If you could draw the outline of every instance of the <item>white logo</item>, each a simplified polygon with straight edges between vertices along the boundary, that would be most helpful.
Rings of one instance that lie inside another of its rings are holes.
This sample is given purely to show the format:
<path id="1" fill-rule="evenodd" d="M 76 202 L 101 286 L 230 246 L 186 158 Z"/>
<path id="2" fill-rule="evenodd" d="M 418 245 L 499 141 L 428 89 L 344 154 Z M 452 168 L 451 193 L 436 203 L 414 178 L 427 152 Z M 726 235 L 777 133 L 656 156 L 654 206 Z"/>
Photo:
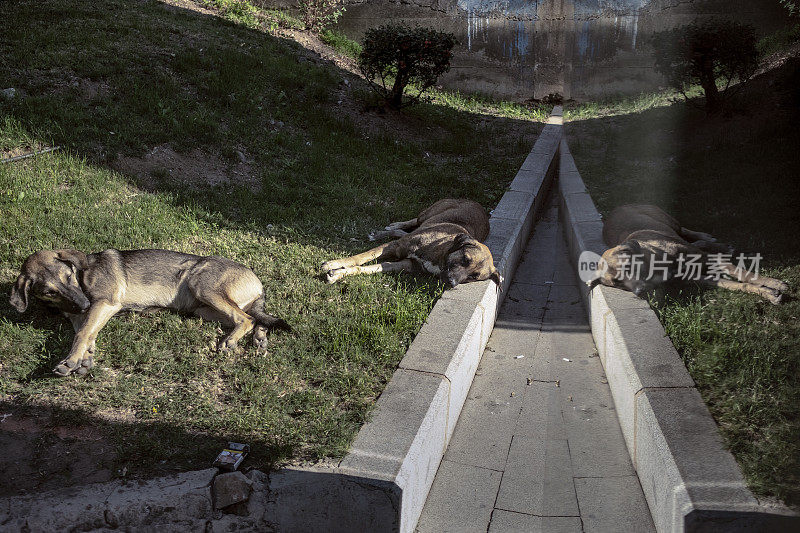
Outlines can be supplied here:
<path id="1" fill-rule="evenodd" d="M 578 275 L 583 282 L 588 283 L 605 273 L 607 269 L 607 265 L 600 255 L 588 250 L 582 252 L 578 261 Z"/>

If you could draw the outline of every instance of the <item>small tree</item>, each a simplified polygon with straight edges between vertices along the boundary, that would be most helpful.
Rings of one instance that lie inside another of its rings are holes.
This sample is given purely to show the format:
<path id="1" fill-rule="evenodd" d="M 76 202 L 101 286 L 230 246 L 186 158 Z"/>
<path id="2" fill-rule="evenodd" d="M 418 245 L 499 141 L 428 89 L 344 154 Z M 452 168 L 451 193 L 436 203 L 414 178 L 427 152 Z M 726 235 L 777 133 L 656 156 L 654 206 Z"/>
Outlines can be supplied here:
<path id="1" fill-rule="evenodd" d="M 319 33 L 327 26 L 335 23 L 345 10 L 342 0 L 298 0 L 298 6 L 303 23 L 306 29 L 315 33 Z"/>
<path id="2" fill-rule="evenodd" d="M 412 28 L 401 25 L 386 25 L 370 29 L 365 33 L 362 51 L 359 56 L 359 66 L 362 73 L 377 92 L 381 95 L 388 106 L 397 109 L 417 102 L 423 93 L 437 82 L 438 77 L 449 70 L 453 47 L 456 43 L 454 35 L 429 28 L 416 27 Z M 419 90 L 416 95 L 403 99 L 404 92 L 409 84 L 413 84 Z M 391 88 L 387 87 L 388 81 L 392 81 Z M 375 80 L 380 80 L 380 86 Z"/>
<path id="3" fill-rule="evenodd" d="M 658 33 L 653 36 L 656 70 L 665 75 L 670 85 L 679 91 L 688 99 L 686 92 L 689 86 L 699 83 L 704 91 L 706 111 L 713 115 L 721 110 L 725 98 L 732 94 L 727 90 L 734 80 L 744 82 L 754 74 L 758 64 L 755 31 L 752 26 L 730 21 L 717 22 L 690 25 Z M 717 85 L 719 79 L 724 85 L 722 94 Z"/>

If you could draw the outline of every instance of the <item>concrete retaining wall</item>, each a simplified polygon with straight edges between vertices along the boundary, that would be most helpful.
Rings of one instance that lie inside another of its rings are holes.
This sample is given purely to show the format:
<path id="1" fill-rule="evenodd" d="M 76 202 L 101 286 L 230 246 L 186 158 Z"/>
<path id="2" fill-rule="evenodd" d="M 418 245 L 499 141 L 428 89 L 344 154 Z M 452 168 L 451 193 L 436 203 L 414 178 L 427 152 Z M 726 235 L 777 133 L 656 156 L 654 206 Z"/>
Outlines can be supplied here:
<path id="1" fill-rule="evenodd" d="M 627 446 L 647 500 L 658 532 L 706 531 L 779 531 L 800 530 L 800 521 L 785 510 L 762 507 L 746 486 L 740 470 L 733 457 L 724 447 L 716 425 L 679 356 L 655 314 L 646 302 L 629 292 L 597 285 L 592 291 L 585 289 L 582 293 L 596 345 L 608 379 Z M 560 214 L 565 230 L 571 261 L 577 266 L 580 253 L 587 250 L 600 254 L 607 248 L 603 243 L 601 217 L 587 191 L 568 148 L 566 140 L 561 139 L 559 189 L 561 196 Z"/>

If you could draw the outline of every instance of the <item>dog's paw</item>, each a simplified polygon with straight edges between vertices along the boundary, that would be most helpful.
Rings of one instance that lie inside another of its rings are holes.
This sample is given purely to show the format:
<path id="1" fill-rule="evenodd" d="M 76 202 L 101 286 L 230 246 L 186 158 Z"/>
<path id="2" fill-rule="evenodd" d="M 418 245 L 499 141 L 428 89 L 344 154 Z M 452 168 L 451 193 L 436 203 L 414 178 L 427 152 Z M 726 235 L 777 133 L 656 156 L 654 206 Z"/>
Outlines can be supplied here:
<path id="1" fill-rule="evenodd" d="M 217 344 L 217 349 L 216 347 L 217 352 L 226 354 L 232 352 L 236 345 L 232 345 L 227 339 L 221 339 Z"/>
<path id="2" fill-rule="evenodd" d="M 65 377 L 73 373 L 80 375 L 86 375 L 93 365 L 93 356 L 87 356 L 82 359 L 77 360 L 63 359 L 53 370 L 54 374 L 61 377 Z"/>
<path id="3" fill-rule="evenodd" d="M 325 279 L 326 283 L 331 284 L 336 282 L 340 280 L 345 274 L 345 268 L 340 268 L 335 270 L 330 270 L 325 273 Z"/>
<path id="4" fill-rule="evenodd" d="M 325 262 L 321 265 L 320 269 L 323 274 L 328 272 L 332 270 L 343 268 L 340 262 L 334 260 Z"/>
<path id="5" fill-rule="evenodd" d="M 266 328 L 260 326 L 256 326 L 253 335 L 252 342 L 257 351 L 261 351 L 266 352 L 268 347 L 268 339 L 267 332 Z"/>
<path id="6" fill-rule="evenodd" d="M 789 289 L 789 285 L 779 279 L 762 277 L 753 281 L 765 287 L 773 289 L 780 292 L 787 292 Z"/>
<path id="7" fill-rule="evenodd" d="M 773 289 L 768 289 L 768 291 L 765 295 L 765 298 L 769 300 L 773 304 L 777 305 L 782 303 L 788 298 L 784 294 L 777 290 Z"/>

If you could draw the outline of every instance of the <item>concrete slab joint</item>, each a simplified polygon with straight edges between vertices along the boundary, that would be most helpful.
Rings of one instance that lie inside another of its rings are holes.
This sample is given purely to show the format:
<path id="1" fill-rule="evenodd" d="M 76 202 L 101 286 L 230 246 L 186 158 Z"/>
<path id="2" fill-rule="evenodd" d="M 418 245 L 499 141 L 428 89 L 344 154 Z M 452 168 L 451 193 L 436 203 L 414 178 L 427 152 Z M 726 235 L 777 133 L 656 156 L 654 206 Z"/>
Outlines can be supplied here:
<path id="1" fill-rule="evenodd" d="M 582 294 L 592 333 L 612 394 L 623 435 L 657 530 L 661 532 L 702 531 L 770 531 L 800 529 L 800 518 L 787 509 L 762 506 L 748 489 L 733 456 L 725 450 L 716 425 L 676 350 L 647 302 L 618 289 L 599 286 Z M 566 139 L 561 139 L 560 151 L 559 191 L 561 196 L 559 215 L 563 223 L 570 259 L 576 276 L 578 256 L 587 249 L 601 254 L 606 248 L 602 240 L 602 219 L 588 193 L 568 148 Z"/>
<path id="2" fill-rule="evenodd" d="M 149 481 L 158 497 L 144 502 L 140 497 L 141 487 L 128 487 L 119 482 L 86 487 L 84 497 L 118 493 L 115 510 L 104 516 L 102 505 L 88 512 L 84 502 L 60 495 L 0 500 L 0 522 L 7 531 L 48 529 L 47 524 L 57 524 L 57 528 L 93 529 L 181 523 L 180 530 L 195 530 L 203 528 L 269 530 L 283 532 L 336 531 L 413 532 L 497 317 L 497 311 L 504 295 L 492 281 L 463 284 L 445 293 L 436 304 L 378 401 L 369 421 L 361 428 L 345 458 L 335 467 L 290 467 L 266 474 L 255 472 L 216 475 L 216 469 L 181 474 L 179 483 L 168 479 Z M 558 175 L 562 107 L 557 105 L 527 158 L 490 218 L 491 231 L 487 240 L 497 267 L 505 278 L 503 289 L 509 286 L 522 250 L 543 207 L 543 197 Z M 158 521 L 144 509 L 159 509 Z"/>

